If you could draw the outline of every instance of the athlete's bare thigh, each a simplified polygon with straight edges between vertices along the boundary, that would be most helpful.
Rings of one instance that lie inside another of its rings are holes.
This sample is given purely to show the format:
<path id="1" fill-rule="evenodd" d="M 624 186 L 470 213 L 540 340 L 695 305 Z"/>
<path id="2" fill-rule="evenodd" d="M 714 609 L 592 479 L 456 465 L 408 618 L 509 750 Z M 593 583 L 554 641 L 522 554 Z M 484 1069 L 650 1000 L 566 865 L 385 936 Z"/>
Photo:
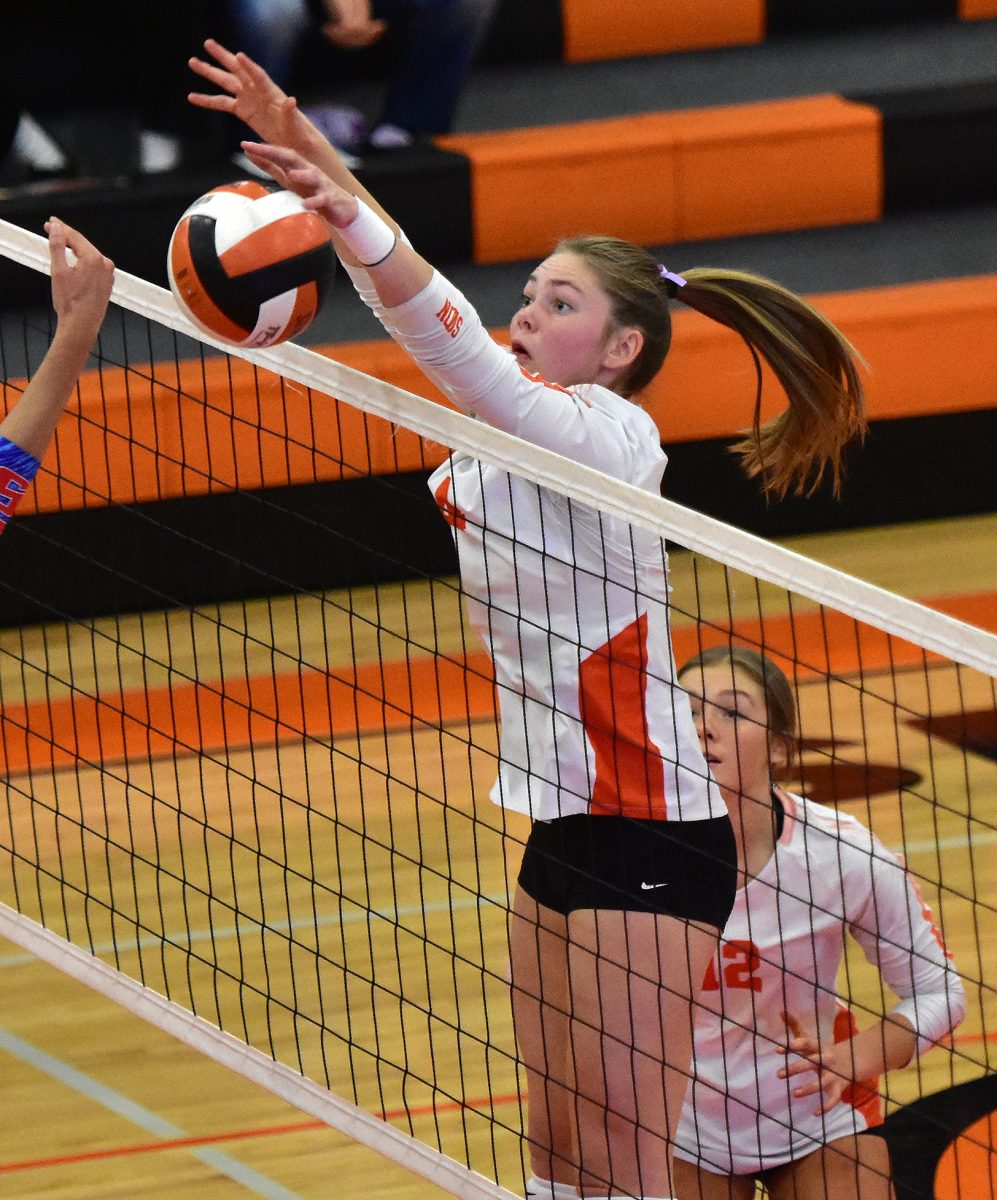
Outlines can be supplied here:
<path id="1" fill-rule="evenodd" d="M 673 1163 L 673 1180 L 676 1196 L 682 1200 L 752 1200 L 755 1194 L 756 1186 L 753 1178 L 745 1176 L 732 1176 L 720 1175 L 705 1171 L 676 1158 Z"/>
<path id="2" fill-rule="evenodd" d="M 766 1173 L 765 1180 L 771 1200 L 888 1200 L 893 1200 L 888 1147 L 883 1138 L 866 1134 L 838 1139 L 806 1157 Z"/>

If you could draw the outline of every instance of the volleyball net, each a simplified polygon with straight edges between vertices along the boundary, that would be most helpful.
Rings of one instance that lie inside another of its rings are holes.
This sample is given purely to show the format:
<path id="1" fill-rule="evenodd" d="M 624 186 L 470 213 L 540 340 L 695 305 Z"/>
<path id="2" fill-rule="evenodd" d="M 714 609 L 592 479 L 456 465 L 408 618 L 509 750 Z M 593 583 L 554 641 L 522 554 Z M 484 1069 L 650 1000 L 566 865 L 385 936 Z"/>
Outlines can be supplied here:
<path id="1" fill-rule="evenodd" d="M 95 358 L 34 485 L 0 544 L 0 757 L 7 796 L 0 811 L 0 934 L 211 1056 L 458 1196 L 523 1194 L 525 1095 L 510 1014 L 507 956 L 509 902 L 529 823 L 490 802 L 500 754 L 492 664 L 468 627 L 451 541 L 425 479 L 451 449 L 464 451 L 628 524 L 670 557 L 670 621 L 677 663 L 707 646 L 734 641 L 766 652 L 792 680 L 800 714 L 802 753 L 790 789 L 856 816 L 904 859 L 964 981 L 969 1008 L 953 1042 L 880 1082 L 887 1110 L 987 1073 L 997 1025 L 994 715 L 997 638 L 951 615 L 927 608 L 577 465 L 296 345 L 236 354 L 203 338 L 181 317 L 168 293 L 120 272 Z M 0 363 L 10 404 L 49 344 L 48 316 L 0 325 Z M 891 1004 L 880 977 L 852 947 L 837 986 L 861 1027 Z M 7 225 L 0 236 L 9 270 L 46 270 L 45 242 Z"/>

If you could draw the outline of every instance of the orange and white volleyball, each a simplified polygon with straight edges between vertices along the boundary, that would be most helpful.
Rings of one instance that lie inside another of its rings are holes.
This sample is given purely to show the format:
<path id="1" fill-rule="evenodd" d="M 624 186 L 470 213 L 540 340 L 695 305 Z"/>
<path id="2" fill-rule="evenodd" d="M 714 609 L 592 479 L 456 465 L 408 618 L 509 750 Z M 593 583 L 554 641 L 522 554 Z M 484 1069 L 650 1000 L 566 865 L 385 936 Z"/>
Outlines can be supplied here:
<path id="1" fill-rule="evenodd" d="M 275 190 L 255 181 L 241 181 L 213 188 L 188 207 L 175 228 L 168 250 L 169 285 L 183 313 L 202 331 L 227 344 L 244 347 L 266 347 L 292 339 L 305 330 L 317 314 L 333 278 L 336 260 L 326 223 L 289 191 Z"/>

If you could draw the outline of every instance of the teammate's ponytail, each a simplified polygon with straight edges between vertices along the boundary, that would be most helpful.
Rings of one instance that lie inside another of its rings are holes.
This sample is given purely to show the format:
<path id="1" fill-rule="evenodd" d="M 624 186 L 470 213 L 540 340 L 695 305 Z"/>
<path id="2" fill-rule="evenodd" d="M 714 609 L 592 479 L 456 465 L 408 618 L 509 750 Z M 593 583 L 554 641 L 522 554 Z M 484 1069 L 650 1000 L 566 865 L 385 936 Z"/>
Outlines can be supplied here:
<path id="1" fill-rule="evenodd" d="M 557 249 L 582 256 L 599 277 L 610 298 L 617 324 L 642 329 L 645 345 L 627 374 L 616 384 L 623 395 L 632 396 L 644 390 L 661 368 L 672 340 L 667 300 L 674 299 L 739 333 L 756 361 L 757 382 L 751 434 L 733 446 L 749 476 L 760 480 L 764 492 L 779 496 L 812 493 L 829 470 L 835 494 L 839 491 L 845 445 L 865 432 L 864 397 L 855 351 L 838 329 L 802 298 L 773 281 L 743 272 L 710 268 L 689 268 L 680 276 L 662 268 L 646 250 L 618 238 L 580 237 L 564 240 Z M 768 422 L 761 422 L 762 359 L 769 365 L 789 400 L 789 408 Z"/>

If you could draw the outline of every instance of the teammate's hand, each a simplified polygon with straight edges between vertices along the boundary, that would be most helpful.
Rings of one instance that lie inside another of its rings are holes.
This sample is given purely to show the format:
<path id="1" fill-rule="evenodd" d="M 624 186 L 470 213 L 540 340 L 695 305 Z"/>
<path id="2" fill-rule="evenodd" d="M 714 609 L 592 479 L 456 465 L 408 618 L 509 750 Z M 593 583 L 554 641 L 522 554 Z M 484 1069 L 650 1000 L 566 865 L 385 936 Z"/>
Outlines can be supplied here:
<path id="1" fill-rule="evenodd" d="M 296 100 L 286 94 L 260 66 L 243 53 L 233 53 L 211 38 L 203 43 L 213 62 L 195 57 L 188 59 L 191 70 L 220 89 L 220 94 L 189 92 L 188 99 L 195 106 L 236 116 L 247 124 L 263 141 L 279 145 L 294 145 L 296 138 L 301 137 L 309 123 L 298 109 Z"/>
<path id="2" fill-rule="evenodd" d="M 114 264 L 74 228 L 53 217 L 45 225 L 49 243 L 51 274 L 52 301 L 58 320 L 59 335 L 77 337 L 89 347 L 95 339 L 107 309 L 113 283 Z"/>
<path id="3" fill-rule="evenodd" d="M 779 1078 L 790 1078 L 811 1072 L 817 1077 L 792 1089 L 792 1096 L 798 1098 L 821 1094 L 822 1100 L 814 1115 L 821 1115 L 831 1110 L 840 1102 L 844 1091 L 852 1083 L 850 1057 L 847 1051 L 848 1042 L 822 1046 L 818 1037 L 808 1029 L 796 1014 L 784 1010 L 782 1016 L 786 1024 L 789 1035 L 784 1045 L 777 1047 L 777 1054 L 797 1056 L 797 1061 L 789 1063 L 778 1072 Z"/>
<path id="4" fill-rule="evenodd" d="M 301 196 L 306 206 L 319 214 L 334 228 L 343 228 L 354 220 L 359 210 L 358 198 L 337 184 L 297 152 L 286 147 L 248 142 L 242 142 L 242 147 L 248 158 L 257 166 L 266 171 L 281 184 Z"/>

